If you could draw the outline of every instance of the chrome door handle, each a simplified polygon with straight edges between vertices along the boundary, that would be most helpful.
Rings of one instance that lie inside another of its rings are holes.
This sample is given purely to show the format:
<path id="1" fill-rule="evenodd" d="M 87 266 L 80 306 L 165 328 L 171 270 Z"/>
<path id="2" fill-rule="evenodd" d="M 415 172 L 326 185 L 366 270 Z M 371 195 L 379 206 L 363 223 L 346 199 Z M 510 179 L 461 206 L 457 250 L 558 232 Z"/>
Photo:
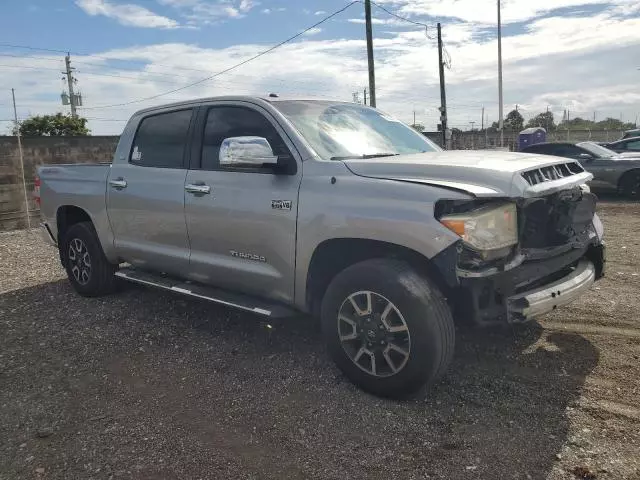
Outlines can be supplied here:
<path id="1" fill-rule="evenodd" d="M 109 184 L 114 188 L 119 189 L 123 189 L 127 187 L 127 183 L 122 177 L 118 177 L 120 178 L 109 180 Z"/>
<path id="2" fill-rule="evenodd" d="M 185 187 L 185 191 L 193 194 L 198 195 L 210 194 L 211 190 L 211 187 L 207 185 L 203 184 L 186 184 Z"/>

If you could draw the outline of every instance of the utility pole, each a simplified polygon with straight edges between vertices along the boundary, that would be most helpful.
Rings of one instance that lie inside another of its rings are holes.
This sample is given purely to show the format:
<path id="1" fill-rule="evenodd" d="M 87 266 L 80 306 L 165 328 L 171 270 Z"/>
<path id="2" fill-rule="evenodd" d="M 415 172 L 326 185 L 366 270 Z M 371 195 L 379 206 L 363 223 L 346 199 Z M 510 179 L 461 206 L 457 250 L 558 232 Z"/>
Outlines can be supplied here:
<path id="1" fill-rule="evenodd" d="M 13 88 L 11 88 L 12 94 L 14 114 L 15 129 L 16 133 L 19 152 L 19 156 L 21 171 L 25 204 L 25 208 L 28 228 L 31 229 L 31 226 L 29 210 L 29 204 L 26 186 L 24 167 L 23 148 L 22 150 L 20 127 L 18 120 L 15 97 L 15 92 Z"/>
<path id="2" fill-rule="evenodd" d="M 66 76 L 69 92 L 69 101 L 71 110 L 71 114 L 73 118 L 77 118 L 77 114 L 76 109 L 77 99 L 74 93 L 73 86 L 76 79 L 73 76 L 72 71 L 76 69 L 71 66 L 70 54 L 68 53 L 65 57 L 65 72 L 61 72 Z"/>
<path id="3" fill-rule="evenodd" d="M 485 108 L 483 105 L 482 110 L 481 127 L 481 131 L 485 130 L 484 129 L 484 116 Z"/>
<path id="4" fill-rule="evenodd" d="M 596 120 L 596 113 L 594 110 L 593 115 L 593 121 L 595 124 Z"/>
<path id="5" fill-rule="evenodd" d="M 417 111 L 413 110 L 413 124 L 415 127 L 416 123 L 416 112 Z"/>
<path id="6" fill-rule="evenodd" d="M 488 128 L 486 128 L 484 129 L 485 141 L 485 148 L 488 148 Z M 486 120 L 486 124 L 488 127 L 489 123 L 488 116 L 487 114 Z"/>
<path id="7" fill-rule="evenodd" d="M 471 125 L 471 149 L 474 150 L 475 150 L 475 141 L 474 126 L 476 122 L 472 121 L 468 123 L 472 124 Z"/>
<path id="8" fill-rule="evenodd" d="M 368 91 L 366 87 L 364 89 L 364 105 L 365 105 L 369 104 L 367 102 L 367 93 Z"/>
<path id="9" fill-rule="evenodd" d="M 546 121 L 546 131 L 548 134 L 549 130 L 549 119 L 547 114 Z M 549 107 L 547 104 L 546 111 L 548 113 L 549 113 Z"/>
<path id="10" fill-rule="evenodd" d="M 372 33 L 371 4 L 369 0 L 365 0 L 366 35 L 367 45 L 368 68 L 369 80 L 369 88 L 370 98 L 369 103 L 371 107 L 376 108 L 375 79 Z"/>
<path id="11" fill-rule="evenodd" d="M 440 110 L 441 114 L 440 118 L 441 122 L 442 138 L 442 145 L 445 150 L 447 147 L 447 138 L 446 134 L 447 126 L 447 113 L 446 102 L 445 83 L 444 72 L 443 51 L 443 47 L 441 31 L 441 24 L 437 22 L 437 35 L 438 47 L 439 67 L 440 87 L 441 103 Z"/>
<path id="12" fill-rule="evenodd" d="M 498 33 L 498 71 L 499 79 L 498 77 L 499 99 L 499 120 L 500 142 L 500 147 L 504 147 L 503 122 L 503 92 L 502 69 L 502 56 L 501 33 L 501 7 L 500 0 L 497 0 L 497 5 Z"/>

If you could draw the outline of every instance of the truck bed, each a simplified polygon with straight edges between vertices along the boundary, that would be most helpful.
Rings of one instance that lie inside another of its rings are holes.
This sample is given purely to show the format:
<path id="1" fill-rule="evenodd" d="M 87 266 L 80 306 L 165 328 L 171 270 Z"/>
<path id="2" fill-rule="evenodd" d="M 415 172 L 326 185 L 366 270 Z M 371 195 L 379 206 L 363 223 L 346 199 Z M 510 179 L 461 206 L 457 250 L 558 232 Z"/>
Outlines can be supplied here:
<path id="1" fill-rule="evenodd" d="M 56 213 L 61 206 L 81 206 L 95 222 L 100 223 L 100 217 L 106 218 L 106 207 L 105 196 L 107 179 L 111 165 L 104 162 L 104 164 L 66 164 L 41 166 L 38 170 L 40 184 L 41 214 L 46 223 L 55 228 L 56 222 Z"/>

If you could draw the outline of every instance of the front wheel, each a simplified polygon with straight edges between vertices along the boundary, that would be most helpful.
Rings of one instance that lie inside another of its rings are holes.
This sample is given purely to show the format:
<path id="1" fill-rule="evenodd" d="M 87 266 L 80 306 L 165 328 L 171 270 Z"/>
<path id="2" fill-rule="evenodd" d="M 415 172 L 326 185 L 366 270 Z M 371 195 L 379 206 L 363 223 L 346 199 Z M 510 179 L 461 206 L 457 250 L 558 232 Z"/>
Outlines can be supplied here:
<path id="1" fill-rule="evenodd" d="M 375 259 L 362 262 L 349 267 L 337 275 L 330 284 L 322 302 L 321 317 L 324 335 L 332 358 L 348 378 L 363 389 L 375 394 L 390 397 L 401 397 L 414 392 L 431 383 L 444 373 L 453 356 L 455 332 L 450 310 L 441 292 L 430 280 L 418 274 L 404 262 L 387 259 Z"/>
<path id="2" fill-rule="evenodd" d="M 115 273 L 117 266 L 109 262 L 105 256 L 93 225 L 89 222 L 82 222 L 73 225 L 68 229 L 60 246 L 64 265 L 69 279 L 74 289 L 81 295 L 90 297 L 103 295 L 113 292 L 115 288 Z"/>

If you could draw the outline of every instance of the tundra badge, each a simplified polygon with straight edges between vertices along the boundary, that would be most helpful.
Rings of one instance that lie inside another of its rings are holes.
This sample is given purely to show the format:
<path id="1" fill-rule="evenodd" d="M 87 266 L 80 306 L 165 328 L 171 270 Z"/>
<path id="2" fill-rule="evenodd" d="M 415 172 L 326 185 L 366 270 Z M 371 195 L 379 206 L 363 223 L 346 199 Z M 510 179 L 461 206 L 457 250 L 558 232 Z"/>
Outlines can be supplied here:
<path id="1" fill-rule="evenodd" d="M 250 260 L 262 262 L 266 262 L 266 258 L 263 256 L 258 255 L 249 253 L 239 252 L 238 252 L 234 250 L 230 250 L 230 253 L 232 257 L 240 258 Z"/>

